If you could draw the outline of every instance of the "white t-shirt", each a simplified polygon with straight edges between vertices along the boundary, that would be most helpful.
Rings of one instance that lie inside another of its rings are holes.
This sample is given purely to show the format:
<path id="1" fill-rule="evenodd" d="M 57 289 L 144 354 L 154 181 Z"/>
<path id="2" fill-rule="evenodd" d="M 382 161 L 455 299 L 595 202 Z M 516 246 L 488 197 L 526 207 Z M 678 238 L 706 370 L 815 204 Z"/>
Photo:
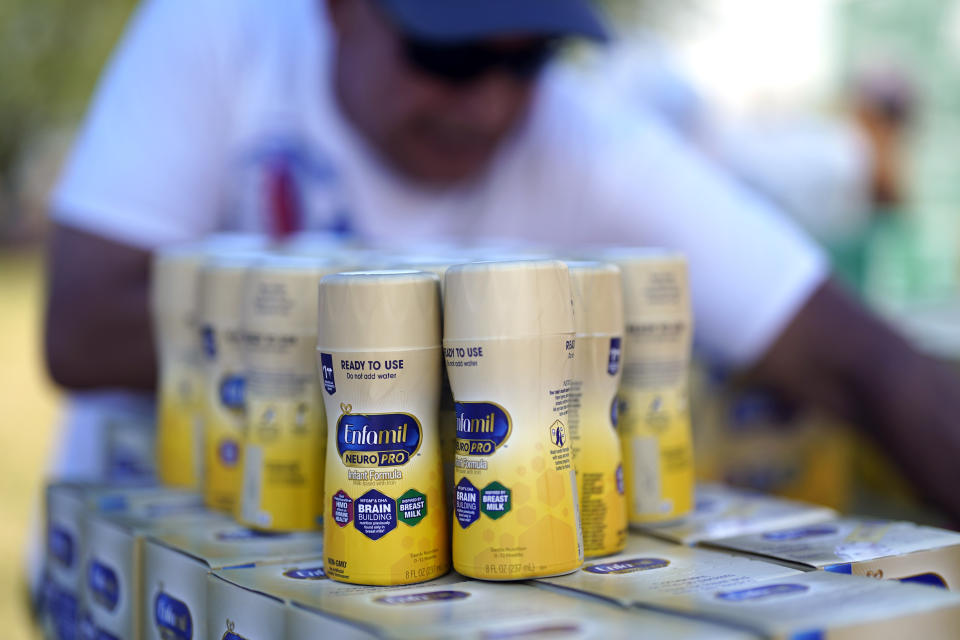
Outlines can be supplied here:
<path id="1" fill-rule="evenodd" d="M 418 241 L 512 238 L 565 247 L 599 244 L 660 246 L 680 250 L 688 256 L 699 347 L 732 366 L 747 364 L 759 357 L 827 273 L 825 257 L 783 215 L 731 179 L 655 117 L 592 98 L 573 75 L 555 67 L 544 76 L 530 119 L 501 150 L 487 172 L 469 185 L 436 191 L 418 187 L 388 170 L 339 113 L 330 89 L 330 29 L 318 0 L 151 0 L 140 8 L 105 75 L 54 198 L 56 220 L 132 245 L 148 248 L 221 230 L 265 230 L 278 209 L 293 213 L 304 229 L 348 232 L 368 241 L 404 246 Z"/>

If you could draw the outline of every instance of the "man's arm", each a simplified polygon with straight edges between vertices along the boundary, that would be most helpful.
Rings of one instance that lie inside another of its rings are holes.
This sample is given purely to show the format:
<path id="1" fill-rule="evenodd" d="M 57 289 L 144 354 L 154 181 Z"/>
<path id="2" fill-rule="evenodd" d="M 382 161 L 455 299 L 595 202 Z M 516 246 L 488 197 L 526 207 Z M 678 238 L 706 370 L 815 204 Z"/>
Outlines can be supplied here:
<path id="1" fill-rule="evenodd" d="M 156 360 L 148 302 L 149 288 L 150 253 L 58 223 L 54 227 L 49 248 L 49 286 L 45 335 L 46 362 L 52 378 L 61 386 L 72 389 L 115 387 L 137 389 L 154 389 L 156 382 Z"/>
<path id="2" fill-rule="evenodd" d="M 960 518 L 960 378 L 940 363 L 917 352 L 898 335 L 849 297 L 834 283 L 826 283 L 815 292 L 754 369 L 758 379 L 777 388 L 795 400 L 817 404 L 835 412 L 861 427 L 881 444 L 922 492 L 956 520 Z"/>

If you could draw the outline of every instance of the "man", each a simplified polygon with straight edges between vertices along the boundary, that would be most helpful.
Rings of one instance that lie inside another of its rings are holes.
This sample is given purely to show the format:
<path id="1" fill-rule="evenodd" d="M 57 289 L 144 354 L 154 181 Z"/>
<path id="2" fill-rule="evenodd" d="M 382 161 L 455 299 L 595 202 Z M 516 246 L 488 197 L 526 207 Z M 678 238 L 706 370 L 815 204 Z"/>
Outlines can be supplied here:
<path id="1" fill-rule="evenodd" d="M 281 233 L 300 228 L 350 233 L 369 241 L 402 246 L 420 240 L 510 237 L 569 247 L 600 243 L 668 246 L 688 254 L 699 343 L 712 357 L 752 370 L 760 380 L 801 401 L 820 403 L 863 425 L 893 453 L 926 495 L 954 515 L 960 515 L 958 480 L 960 385 L 953 375 L 915 352 L 828 281 L 826 260 L 782 215 L 726 177 L 653 118 L 591 98 L 561 70 L 548 64 L 561 37 L 605 38 L 604 28 L 584 0 L 291 0 L 277 3 L 252 0 L 154 0 L 139 10 L 104 79 L 55 197 L 46 355 L 52 376 L 72 390 L 112 387 L 147 390 L 155 385 L 155 362 L 146 303 L 151 248 L 227 228 Z"/>

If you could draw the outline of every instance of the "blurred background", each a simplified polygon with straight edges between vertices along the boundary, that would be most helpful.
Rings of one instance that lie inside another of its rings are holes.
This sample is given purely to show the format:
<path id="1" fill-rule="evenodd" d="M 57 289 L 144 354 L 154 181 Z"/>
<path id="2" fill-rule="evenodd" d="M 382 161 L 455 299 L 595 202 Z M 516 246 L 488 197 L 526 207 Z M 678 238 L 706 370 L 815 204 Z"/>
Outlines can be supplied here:
<path id="1" fill-rule="evenodd" d="M 572 52 L 571 61 L 613 100 L 628 100 L 656 94 L 668 116 L 697 136 L 743 179 L 777 201 L 830 251 L 838 276 L 926 351 L 954 364 L 960 360 L 960 268 L 960 181 L 956 181 L 960 132 L 960 2 L 954 0 L 626 0 L 606 2 L 623 37 L 611 52 Z M 6 0 L 0 4 L 0 434 L 0 570 L 0 615 L 7 638 L 31 638 L 21 574 L 22 553 L 56 432 L 59 396 L 43 372 L 41 349 L 47 197 L 100 72 L 136 3 L 130 0 L 78 3 L 65 0 Z M 747 388 L 730 373 L 702 362 L 694 381 L 694 419 L 700 476 L 824 503 L 848 511 L 940 523 L 938 515 L 921 510 L 888 462 L 849 428 L 786 405 L 761 390 Z M 869 163 L 868 181 L 854 168 L 859 162 Z"/>

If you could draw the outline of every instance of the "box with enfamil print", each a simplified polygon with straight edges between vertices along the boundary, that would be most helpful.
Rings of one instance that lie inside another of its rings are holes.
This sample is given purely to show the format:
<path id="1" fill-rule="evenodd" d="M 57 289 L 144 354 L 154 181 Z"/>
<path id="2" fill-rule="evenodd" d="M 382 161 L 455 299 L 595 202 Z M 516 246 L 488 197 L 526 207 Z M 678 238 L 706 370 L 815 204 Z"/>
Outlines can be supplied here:
<path id="1" fill-rule="evenodd" d="M 320 556 L 293 562 L 229 567 L 212 571 L 207 575 L 207 637 L 220 638 L 229 632 L 248 640 L 286 637 L 288 604 L 294 601 L 316 602 L 330 600 L 338 596 L 356 593 L 390 591 L 398 587 L 371 587 L 342 583 L 329 579 L 325 570 L 325 557 Z M 332 637 L 369 637 L 369 629 L 334 615 L 318 615 L 313 625 L 317 636 Z M 432 587 L 462 581 L 464 577 L 451 573 L 422 585 Z"/>
<path id="2" fill-rule="evenodd" d="M 191 507 L 170 505 L 155 505 L 130 513 L 94 513 L 88 516 L 87 529 L 88 536 L 84 564 L 86 568 L 81 601 L 86 623 L 96 638 L 137 638 L 142 624 L 143 546 L 147 537 L 178 529 L 185 526 L 205 523 L 225 525 L 231 522 L 225 515 L 204 509 L 200 495 L 195 493 L 196 501 Z"/>
<path id="3" fill-rule="evenodd" d="M 744 588 L 772 579 L 786 578 L 803 573 L 799 570 L 731 554 L 673 544 L 636 534 L 630 534 L 624 553 L 589 561 L 574 573 L 537 580 L 538 585 L 599 597 L 627 606 L 639 603 L 654 603 L 673 596 L 684 597 L 705 591 Z"/>
<path id="4" fill-rule="evenodd" d="M 715 540 L 710 543 L 713 547 L 773 560 L 808 570 L 820 570 L 934 585 L 956 591 L 960 589 L 960 533 L 906 522 L 852 518 L 845 517 L 820 523 Z"/>
<path id="5" fill-rule="evenodd" d="M 701 620 L 619 606 L 591 598 L 536 588 L 529 583 L 512 583 L 463 580 L 444 584 L 427 583 L 382 591 L 363 588 L 336 596 L 295 600 L 288 611 L 287 640 L 303 640 L 324 637 L 327 622 L 332 616 L 353 623 L 373 637 L 406 640 L 428 640 L 446 638 L 520 638 L 625 639 L 637 637 L 639 633 L 648 638 L 684 638 L 688 640 L 743 640 L 759 637 L 749 632 Z"/>
<path id="6" fill-rule="evenodd" d="M 47 486 L 45 494 L 45 540 L 42 624 L 47 637 L 74 637 L 82 625 L 86 630 L 91 628 L 89 601 L 85 594 L 91 578 L 101 586 L 106 598 L 112 600 L 117 583 L 89 561 L 88 550 L 93 538 L 88 530 L 90 519 L 96 515 L 128 516 L 143 516 L 158 509 L 170 512 L 201 509 L 200 497 L 194 493 L 151 486 L 114 487 L 98 484 L 70 482 L 57 482 Z"/>
<path id="7" fill-rule="evenodd" d="M 207 626 L 207 575 L 211 570 L 235 566 L 286 562 L 321 556 L 322 550 L 322 534 L 318 532 L 288 533 L 262 532 L 231 523 L 195 523 L 148 537 L 144 544 L 141 631 L 143 640 L 187 640 L 205 637 Z"/>
<path id="8" fill-rule="evenodd" d="M 653 605 L 640 605 L 739 626 L 776 640 L 865 640 L 915 638 L 930 640 L 955 639 L 960 628 L 960 594 L 920 585 L 826 572 L 804 572 L 743 587 L 706 589 L 684 595 L 674 595 L 659 600 Z"/>
<path id="9" fill-rule="evenodd" d="M 741 489 L 714 484 L 699 484 L 696 489 L 694 512 L 685 517 L 671 522 L 647 525 L 641 530 L 646 534 L 681 544 L 691 545 L 707 541 L 817 523 L 835 517 L 836 513 L 830 508 Z"/>

